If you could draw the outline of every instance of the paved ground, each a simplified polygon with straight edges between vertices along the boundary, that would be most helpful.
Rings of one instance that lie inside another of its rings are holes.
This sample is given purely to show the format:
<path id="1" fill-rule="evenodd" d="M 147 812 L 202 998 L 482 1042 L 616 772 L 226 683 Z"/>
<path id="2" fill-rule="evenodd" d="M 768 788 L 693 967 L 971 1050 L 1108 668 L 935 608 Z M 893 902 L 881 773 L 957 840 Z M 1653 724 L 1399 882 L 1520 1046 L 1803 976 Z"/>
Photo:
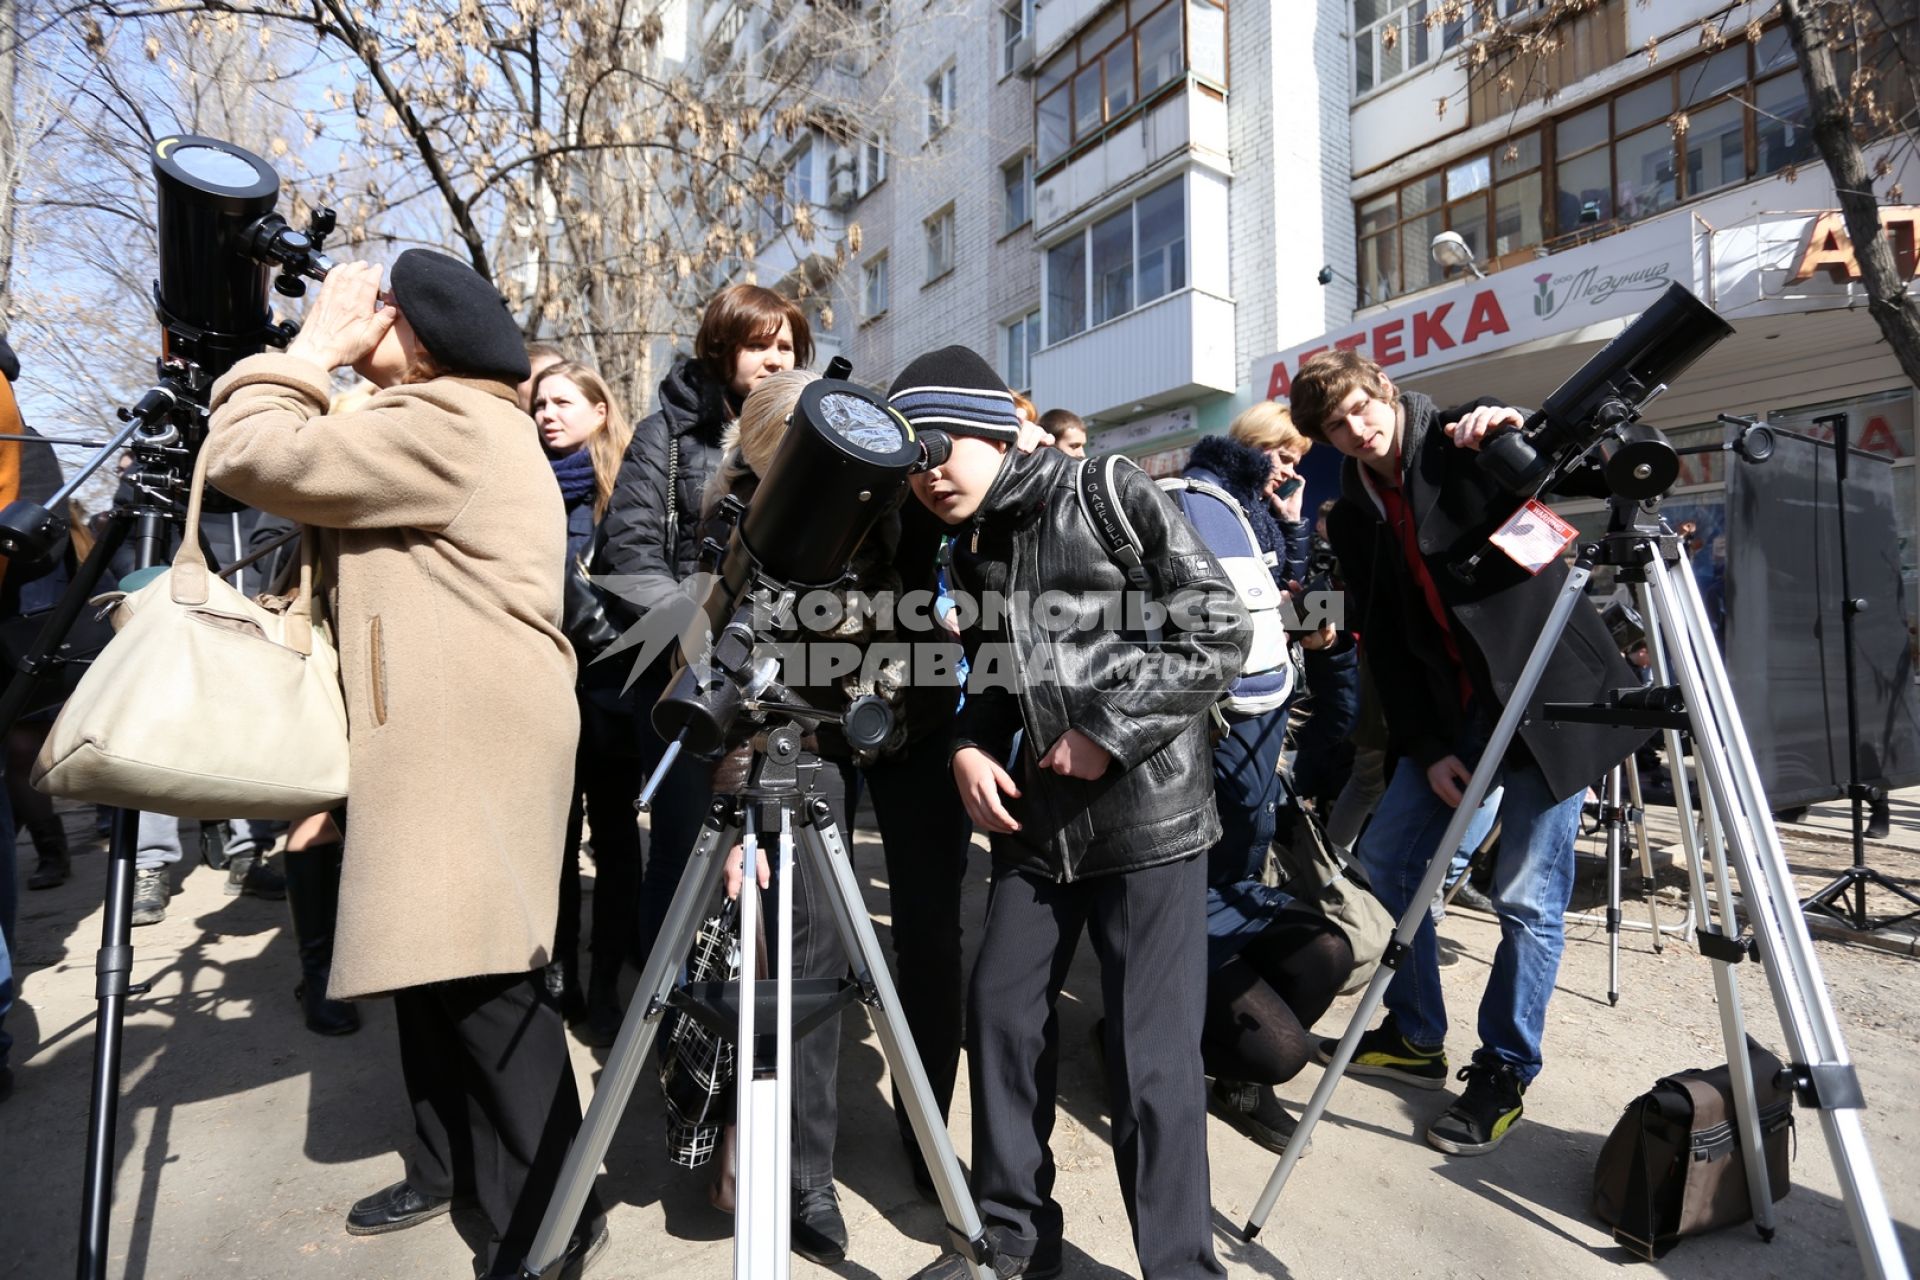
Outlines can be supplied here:
<path id="1" fill-rule="evenodd" d="M 217 873 L 193 867 L 166 923 L 136 931 L 136 977 L 154 983 L 128 1020 L 110 1274 L 146 1277 L 464 1277 L 476 1224 L 459 1214 L 389 1238 L 351 1239 L 339 1227 L 348 1204 L 400 1174 L 393 1148 L 405 1125 L 389 1008 L 372 1004 L 362 1034 L 332 1041 L 306 1033 L 290 994 L 296 975 L 284 905 L 222 896 Z M 1313 1145 L 1257 1244 L 1241 1244 L 1237 1231 L 1273 1167 L 1273 1158 L 1216 1121 L 1210 1136 L 1218 1249 L 1233 1276 L 1299 1277 L 1611 1276 L 1625 1259 L 1586 1211 L 1594 1155 L 1626 1102 L 1666 1071 L 1724 1060 L 1707 964 L 1687 945 L 1653 954 L 1645 932 L 1625 936 L 1621 1005 L 1607 1005 L 1604 934 L 1574 925 L 1550 1018 L 1547 1070 L 1530 1094 L 1524 1126 L 1491 1158 L 1447 1161 L 1418 1140 L 1442 1096 L 1344 1082 Z M 21 896 L 23 1003 L 13 1016 L 19 1089 L 0 1111 L 0 1274 L 36 1279 L 71 1274 L 91 1050 L 92 988 L 103 857 L 88 852 L 68 886 Z M 1913 960 L 1871 947 L 1822 940 L 1816 949 L 1870 1103 L 1864 1127 L 1911 1265 L 1920 1251 L 1920 986 Z M 844 1277 L 904 1277 L 936 1255 L 940 1221 L 912 1189 L 887 1110 L 883 1063 L 863 1019 L 845 1023 L 839 1173 L 854 1246 Z M 631 1108 L 600 1185 L 612 1203 L 613 1244 L 596 1277 L 730 1276 L 730 1222 L 707 1207 L 702 1181 L 664 1163 L 657 1105 L 644 1096 Z M 1066 1062 L 1056 1135 L 1072 1278 L 1133 1275 L 1128 1227 L 1113 1176 L 1102 1093 L 1087 1049 L 1094 973 L 1084 956 L 1062 1001 Z M 1779 1238 L 1769 1247 L 1745 1227 L 1683 1245 L 1659 1266 L 1663 1274 L 1706 1277 L 1837 1276 L 1860 1273 L 1819 1123 L 1804 1113 Z M 1456 909 L 1444 926 L 1456 1056 L 1470 1049 L 1472 1009 L 1498 934 L 1491 919 Z M 1814 889 L 1845 861 L 1837 805 L 1788 833 L 1803 891 Z M 1920 884 L 1920 792 L 1896 798 L 1894 839 L 1870 849 L 1875 866 Z M 1742 984 L 1755 1035 L 1781 1047 L 1761 977 L 1748 966 Z M 885 888 L 876 844 L 861 838 L 855 852 L 875 916 L 885 924 Z M 586 1089 L 601 1069 L 594 1052 L 575 1046 L 575 1065 Z M 951 1130 L 964 1160 L 969 1124 L 963 1087 Z M 985 860 L 968 885 L 969 920 L 979 919 Z M 1311 1067 L 1283 1091 L 1303 1103 L 1319 1077 Z M 1344 1002 L 1322 1024 L 1336 1035 L 1353 1005 Z M 827 1274 L 796 1259 L 796 1277 Z"/>

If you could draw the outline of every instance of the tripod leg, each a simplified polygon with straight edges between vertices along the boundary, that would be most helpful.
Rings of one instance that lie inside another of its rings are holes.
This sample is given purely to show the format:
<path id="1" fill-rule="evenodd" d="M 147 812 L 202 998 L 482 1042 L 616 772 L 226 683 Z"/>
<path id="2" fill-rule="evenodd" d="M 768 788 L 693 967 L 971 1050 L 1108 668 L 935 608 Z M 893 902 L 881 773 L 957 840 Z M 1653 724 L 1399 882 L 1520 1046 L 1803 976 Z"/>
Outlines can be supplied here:
<path id="1" fill-rule="evenodd" d="M 77 1273 L 81 1280 L 97 1280 L 106 1274 L 114 1151 L 125 1006 L 135 989 L 129 982 L 133 950 L 130 939 L 130 921 L 136 866 L 138 810 L 116 809 L 112 821 L 102 943 L 96 959 L 99 1010 L 93 1067 L 83 1201 L 83 1230 Z"/>
<path id="2" fill-rule="evenodd" d="M 1676 800 L 1681 806 L 1682 844 L 1688 867 L 1690 902 L 1700 949 L 1709 956 L 1740 1135 L 1741 1151 L 1755 1227 L 1763 1240 L 1771 1240 L 1776 1225 L 1759 1121 L 1756 1091 L 1747 1051 L 1747 1035 L 1736 975 L 1726 949 L 1714 945 L 1737 937 L 1739 929 L 1726 870 L 1718 812 L 1707 789 L 1699 754 L 1695 756 L 1695 775 L 1702 801 L 1706 849 L 1694 824 L 1687 770 L 1683 766 L 1680 731 L 1665 731 Z M 1659 625 L 1648 629 L 1655 671 L 1662 685 L 1675 682 Z M 1721 915 L 1716 927 L 1705 878 L 1704 858 L 1711 854 Z M 1649 588 L 1640 586 L 1642 617 L 1657 620 Z"/>
<path id="3" fill-rule="evenodd" d="M 775 1111 L 778 1078 L 761 1071 L 756 1035 L 757 981 L 751 960 L 761 928 L 760 914 L 765 905 L 755 876 L 760 838 L 754 812 L 750 807 L 745 820 L 740 905 L 743 960 L 740 971 L 736 1039 L 736 1149 L 737 1155 L 734 1266 L 735 1280 L 751 1280 L 772 1276 L 786 1253 L 787 1241 L 774 1239 L 776 1225 L 767 1196 L 780 1190 L 772 1185 L 776 1155 L 777 1121 Z"/>
<path id="4" fill-rule="evenodd" d="M 993 1280 L 991 1249 L 972 1197 L 965 1183 L 871 923 L 844 844 L 824 801 L 814 801 L 803 820 L 801 838 L 811 869 L 825 889 L 839 937 L 869 1007 L 886 1062 L 935 1185 L 952 1246 L 973 1266 L 976 1280 Z"/>
<path id="5" fill-rule="evenodd" d="M 731 846 L 731 831 L 724 819 L 726 801 L 717 801 L 688 860 L 662 926 L 582 1124 L 569 1149 L 548 1206 L 522 1270 L 523 1280 L 539 1280 L 557 1269 L 580 1217 L 592 1184 L 622 1118 L 666 1009 L 665 1001 L 690 950 L 702 910 L 714 888 L 721 867 L 715 850 Z M 750 944 L 742 971 L 751 974 Z"/>
<path id="6" fill-rule="evenodd" d="M 794 905 L 798 892 L 791 809 L 782 805 L 777 850 L 779 883 L 776 989 L 777 1020 L 775 1062 L 773 1166 L 768 1189 L 772 1203 L 762 1201 L 761 1218 L 771 1209 L 774 1222 L 772 1240 L 777 1254 L 772 1272 L 758 1268 L 756 1276 L 771 1275 L 776 1280 L 786 1280 L 791 1267 L 793 1024 L 793 959 Z M 820 1034 L 837 1034 L 836 1025 Z"/>
<path id="7" fill-rule="evenodd" d="M 1636 761 L 1631 758 L 1623 765 L 1626 788 L 1626 818 L 1634 834 L 1641 874 L 1641 894 L 1646 904 L 1653 948 L 1657 955 L 1663 951 L 1663 929 L 1659 921 L 1656 903 L 1656 881 L 1653 869 L 1642 793 Z"/>
<path id="8" fill-rule="evenodd" d="M 1608 773 L 1603 786 L 1602 806 L 1605 811 L 1605 847 L 1608 902 L 1605 915 L 1608 944 L 1608 999 L 1610 1006 L 1617 1006 L 1619 998 L 1622 836 L 1621 808 L 1622 802 L 1621 767 L 1617 765 Z"/>
<path id="9" fill-rule="evenodd" d="M 1647 566 L 1660 623 L 1675 639 L 1678 674 L 1716 803 L 1723 811 L 1746 906 L 1803 1097 L 1813 1095 L 1864 1268 L 1870 1276 L 1905 1277 L 1908 1273 L 1860 1122 L 1859 1111 L 1865 1104 L 1824 984 L 1746 734 L 1736 718 L 1732 690 L 1706 620 L 1706 613 L 1691 572 L 1670 575 L 1666 563 L 1655 557 Z M 1711 724 L 1700 724 L 1704 712 L 1712 715 Z"/>
<path id="10" fill-rule="evenodd" d="M 1584 557 L 1573 567 L 1510 695 L 1453 816 L 1434 853 L 1427 870 L 1366 989 L 1355 1012 L 1243 1230 L 1243 1238 L 1253 1240 L 1263 1226 L 1353 1056 L 1359 1040 L 1383 1000 L 1386 989 L 1409 952 L 1411 940 L 1440 889 L 1453 856 L 1464 839 L 1467 828 L 1486 795 L 1544 671 L 1590 576 L 1591 564 Z"/>

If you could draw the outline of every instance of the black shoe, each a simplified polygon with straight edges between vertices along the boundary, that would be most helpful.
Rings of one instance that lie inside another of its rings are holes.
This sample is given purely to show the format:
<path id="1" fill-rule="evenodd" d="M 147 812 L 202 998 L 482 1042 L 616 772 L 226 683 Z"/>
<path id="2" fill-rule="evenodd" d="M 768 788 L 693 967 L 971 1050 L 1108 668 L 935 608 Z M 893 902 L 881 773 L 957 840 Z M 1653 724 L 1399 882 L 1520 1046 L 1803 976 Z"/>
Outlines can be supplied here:
<path id="1" fill-rule="evenodd" d="M 30 890 L 42 890 L 56 887 L 66 882 L 71 872 L 70 854 L 64 853 L 44 854 L 39 857 L 35 871 L 28 877 L 27 886 Z"/>
<path id="2" fill-rule="evenodd" d="M 1276 1153 L 1284 1152 L 1297 1127 L 1297 1120 L 1286 1111 L 1271 1087 L 1254 1083 L 1216 1079 L 1209 1090 L 1209 1110 L 1265 1148 Z"/>
<path id="3" fill-rule="evenodd" d="M 1391 1015 L 1380 1027 L 1362 1034 L 1348 1068 L 1349 1074 L 1384 1078 L 1423 1089 L 1435 1090 L 1446 1088 L 1448 1072 L 1443 1046 L 1414 1046 L 1399 1033 Z M 1338 1044 L 1338 1040 L 1320 1040 L 1314 1056 L 1321 1064 L 1330 1064 Z"/>
<path id="4" fill-rule="evenodd" d="M 821 1266 L 834 1266 L 844 1261 L 848 1242 L 847 1229 L 837 1201 L 836 1190 L 832 1186 L 816 1189 L 795 1189 L 793 1195 L 790 1242 L 793 1252 Z"/>
<path id="5" fill-rule="evenodd" d="M 1491 915 L 1496 914 L 1495 906 L 1489 896 L 1469 881 L 1459 885 L 1453 895 L 1449 905 L 1454 905 Z"/>
<path id="6" fill-rule="evenodd" d="M 433 1197 L 419 1191 L 404 1179 L 355 1203 L 347 1214 L 346 1227 L 350 1235 L 376 1235 L 405 1229 L 449 1211 L 452 1202 L 450 1197 Z"/>
<path id="7" fill-rule="evenodd" d="M 268 900 L 284 900 L 287 890 L 285 877 L 267 865 L 265 856 L 250 852 L 234 855 L 229 861 L 223 891 L 228 896 L 239 896 L 245 894 Z"/>
<path id="8" fill-rule="evenodd" d="M 1059 1246 L 1056 1242 L 1049 1257 L 1044 1259 L 1038 1250 L 1033 1258 L 1015 1257 L 997 1253 L 992 1273 L 997 1280 L 1013 1280 L 1017 1276 L 1029 1280 L 1054 1280 L 1063 1274 L 1063 1265 L 1059 1259 Z M 911 1280 L 973 1280 L 974 1272 L 972 1266 L 956 1253 L 947 1253 L 925 1268 L 915 1273 Z"/>
<path id="9" fill-rule="evenodd" d="M 595 1264 L 610 1242 L 610 1232 L 602 1219 L 596 1226 L 584 1229 L 572 1237 L 553 1274 L 561 1280 L 578 1280 Z M 478 1280 L 519 1280 L 523 1273 L 524 1260 L 505 1270 L 489 1270 L 484 1263 L 476 1264 L 475 1270 Z"/>
<path id="10" fill-rule="evenodd" d="M 303 1018 L 308 1030 L 318 1035 L 335 1036 L 351 1034 L 360 1030 L 361 1020 L 356 1008 L 348 1002 L 332 1000 L 326 997 L 324 980 L 311 983 L 304 979 L 293 989 L 294 998 L 302 1004 Z"/>
<path id="11" fill-rule="evenodd" d="M 1429 1145 L 1451 1155 L 1482 1155 L 1496 1149 L 1524 1113 L 1522 1098 L 1525 1088 L 1514 1068 L 1505 1064 L 1492 1065 L 1474 1062 L 1460 1069 L 1458 1078 L 1467 1082 L 1463 1094 L 1429 1128 L 1426 1135 Z"/>
<path id="12" fill-rule="evenodd" d="M 1890 833 L 1890 807 L 1885 800 L 1871 807 L 1869 819 L 1864 828 L 1864 837 L 1874 839 L 1886 839 Z"/>
<path id="13" fill-rule="evenodd" d="M 130 922 L 135 926 L 150 925 L 164 921 L 172 892 L 168 869 L 164 865 L 156 868 L 137 870 Z"/>

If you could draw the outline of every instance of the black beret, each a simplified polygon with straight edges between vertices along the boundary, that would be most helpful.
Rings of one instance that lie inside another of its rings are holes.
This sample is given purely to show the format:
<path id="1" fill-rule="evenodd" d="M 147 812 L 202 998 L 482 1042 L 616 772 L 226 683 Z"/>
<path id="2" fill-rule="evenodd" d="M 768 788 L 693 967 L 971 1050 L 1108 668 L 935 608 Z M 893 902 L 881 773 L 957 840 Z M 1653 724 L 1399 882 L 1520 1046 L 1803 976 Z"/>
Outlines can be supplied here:
<path id="1" fill-rule="evenodd" d="M 500 292 L 468 265 L 448 255 L 416 247 L 403 252 L 391 266 L 390 279 L 395 302 L 425 348 L 446 373 L 496 379 L 512 383 L 524 381 L 531 373 L 523 336 Z"/>
<path id="2" fill-rule="evenodd" d="M 9 383 L 18 382 L 20 375 L 20 361 L 4 335 L 0 335 L 0 373 Z"/>

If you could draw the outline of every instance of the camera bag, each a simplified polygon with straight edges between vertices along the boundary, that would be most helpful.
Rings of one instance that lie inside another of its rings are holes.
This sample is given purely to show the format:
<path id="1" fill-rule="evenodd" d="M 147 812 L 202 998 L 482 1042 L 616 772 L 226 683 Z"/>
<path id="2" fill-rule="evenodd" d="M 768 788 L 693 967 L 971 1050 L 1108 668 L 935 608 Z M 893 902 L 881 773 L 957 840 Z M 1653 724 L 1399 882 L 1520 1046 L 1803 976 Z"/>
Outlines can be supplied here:
<path id="1" fill-rule="evenodd" d="M 1663 1078 L 1650 1091 L 1633 1100 L 1604 1143 L 1596 1166 L 1592 1208 L 1596 1217 L 1613 1228 L 1614 1240 L 1642 1259 L 1657 1260 L 1681 1239 L 1749 1220 L 1752 1212 L 1729 1066 L 1691 1070 Z M 1779 1059 L 1749 1038 L 1747 1048 L 1755 1089 L 1768 1184 L 1775 1201 L 1789 1192 L 1789 1142 L 1793 1124 L 1791 1090 L 1782 1085 Z"/>

